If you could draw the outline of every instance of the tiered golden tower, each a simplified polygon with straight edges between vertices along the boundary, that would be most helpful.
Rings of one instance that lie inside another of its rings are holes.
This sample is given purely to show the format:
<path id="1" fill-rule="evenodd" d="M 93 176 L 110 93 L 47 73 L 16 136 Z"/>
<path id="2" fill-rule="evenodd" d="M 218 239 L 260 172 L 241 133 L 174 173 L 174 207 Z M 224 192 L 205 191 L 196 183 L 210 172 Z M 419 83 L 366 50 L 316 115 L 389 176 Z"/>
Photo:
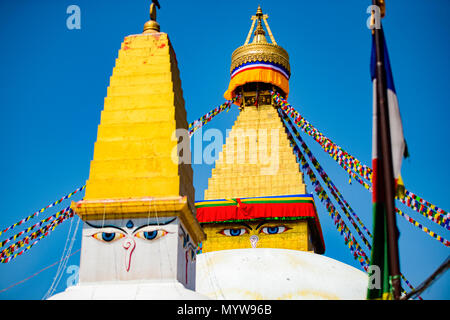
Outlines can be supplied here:
<path id="1" fill-rule="evenodd" d="M 288 53 L 277 44 L 267 22 L 267 17 L 259 6 L 256 15 L 252 17 L 252 25 L 244 45 L 236 49 L 232 55 L 230 84 L 224 95 L 227 100 L 240 95 L 241 111 L 230 132 L 216 162 L 204 196 L 205 201 L 197 202 L 198 216 L 208 238 L 203 244 L 202 252 L 253 247 L 282 248 L 323 253 L 324 247 L 323 240 L 312 195 L 307 195 L 305 184 L 282 121 L 272 100 L 271 91 L 276 91 L 286 98 L 289 93 L 289 84 L 290 70 Z M 266 38 L 263 23 L 265 24 L 271 43 Z M 255 28 L 253 42 L 249 41 Z"/>
<path id="2" fill-rule="evenodd" d="M 289 93 L 289 85 L 288 81 L 290 72 L 289 57 L 286 51 L 276 43 L 267 21 L 268 16 L 263 14 L 259 6 L 256 15 L 252 17 L 253 23 L 244 45 L 236 49 L 232 54 L 231 71 L 231 79 L 229 87 L 225 94 L 226 99 L 239 94 L 243 96 L 242 102 L 243 108 L 233 126 L 209 180 L 208 188 L 205 192 L 205 200 L 224 198 L 251 197 L 302 194 L 306 191 L 302 175 L 298 169 L 298 165 L 281 121 L 276 110 L 272 105 L 270 90 L 277 90 L 285 96 Z M 269 33 L 272 43 L 268 43 L 261 23 L 264 22 Z M 253 41 L 249 42 L 255 23 L 257 23 Z"/>

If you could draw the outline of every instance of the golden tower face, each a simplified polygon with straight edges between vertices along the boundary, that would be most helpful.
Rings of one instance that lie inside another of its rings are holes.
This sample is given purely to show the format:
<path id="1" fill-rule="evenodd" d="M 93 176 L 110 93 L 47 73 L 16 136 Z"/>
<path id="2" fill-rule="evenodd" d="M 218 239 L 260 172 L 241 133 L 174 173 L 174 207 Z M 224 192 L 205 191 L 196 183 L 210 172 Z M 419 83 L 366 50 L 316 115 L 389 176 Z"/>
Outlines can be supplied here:
<path id="1" fill-rule="evenodd" d="M 252 221 L 236 223 L 204 224 L 202 226 L 207 236 L 207 240 L 203 242 L 202 252 L 208 252 L 222 250 L 256 248 L 270 248 L 287 249 L 303 251 L 313 251 L 314 249 L 308 229 L 308 223 L 306 220 L 282 221 L 272 220 L 260 221 Z"/>
<path id="2" fill-rule="evenodd" d="M 230 99 L 240 94 L 242 103 L 240 113 L 229 134 L 216 162 L 204 196 L 205 201 L 197 203 L 197 216 L 207 236 L 207 240 L 202 243 L 202 252 L 233 249 L 254 248 L 279 248 L 324 253 L 324 245 L 313 198 L 306 194 L 306 187 L 282 121 L 272 101 L 271 91 L 277 91 L 284 95 L 288 95 L 290 70 L 288 53 L 276 43 L 260 6 L 256 14 L 252 18 L 253 22 L 245 44 L 232 52 L 231 79 L 225 98 Z M 272 43 L 268 43 L 262 25 L 264 21 Z M 256 23 L 253 41 L 249 43 L 252 32 Z"/>
<path id="3" fill-rule="evenodd" d="M 257 107 L 253 106 L 247 106 L 240 113 L 215 164 L 211 177 L 208 182 L 208 188 L 205 192 L 204 199 L 207 200 L 227 198 L 234 198 L 304 194 L 306 190 L 303 179 L 282 123 L 274 107 L 268 103 Z"/>
<path id="4" fill-rule="evenodd" d="M 94 158 L 91 164 L 90 175 L 86 189 L 86 199 L 121 199 L 154 196 L 160 197 L 169 196 L 187 196 L 192 204 L 194 196 L 192 181 L 193 172 L 190 166 L 176 163 L 172 158 L 172 153 L 177 147 L 177 140 L 171 138 L 177 128 L 187 128 L 186 114 L 177 65 L 167 34 L 158 33 L 127 36 L 122 44 L 110 82 L 94 149 Z"/>

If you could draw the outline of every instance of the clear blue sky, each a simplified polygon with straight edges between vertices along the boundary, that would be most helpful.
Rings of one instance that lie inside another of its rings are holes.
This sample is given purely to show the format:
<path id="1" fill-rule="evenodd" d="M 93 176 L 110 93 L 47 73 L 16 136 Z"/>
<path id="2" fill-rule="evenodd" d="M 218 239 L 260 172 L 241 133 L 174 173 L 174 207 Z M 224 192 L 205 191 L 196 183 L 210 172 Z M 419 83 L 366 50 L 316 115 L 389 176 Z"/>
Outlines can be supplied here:
<path id="1" fill-rule="evenodd" d="M 0 36 L 2 43 L 0 54 L 0 133 L 2 180 L 0 187 L 0 228 L 6 227 L 84 184 L 88 178 L 103 102 L 121 42 L 125 36 L 142 32 L 143 25 L 148 19 L 149 1 L 88 0 L 60 1 L 0 1 Z M 290 82 L 290 103 L 327 136 L 366 164 L 371 164 L 371 135 L 372 89 L 369 73 L 371 35 L 366 26 L 368 0 L 322 1 L 277 0 L 241 1 L 161 1 L 162 8 L 157 15 L 162 31 L 168 33 L 177 54 L 189 123 L 224 101 L 223 94 L 228 84 L 231 53 L 244 42 L 258 3 L 269 16 L 269 22 L 277 42 L 289 52 L 292 74 Z M 387 17 L 383 20 L 406 137 L 411 157 L 403 163 L 402 173 L 407 188 L 443 209 L 450 210 L 448 161 L 449 75 L 450 2 L 446 0 L 387 0 Z M 399 217 L 401 270 L 413 284 L 418 285 L 442 263 L 449 253 L 449 249 Z M 0 290 L 31 275 L 61 258 L 70 223 L 66 222 L 28 252 L 9 263 L 0 265 Z M 367 226 L 372 227 L 371 195 L 355 182 L 349 186 L 347 176 L 308 136 L 304 138 L 330 176 Z M 41 299 L 49 288 L 56 273 L 56 265 L 33 278 L 0 294 L 0 299 Z M 325 255 L 359 268 L 321 204 L 317 203 L 327 248 Z M 422 296 L 428 299 L 450 299 L 450 274 L 446 274 Z M 202 198 L 212 166 L 194 165 L 194 181 L 197 201 Z M 76 3 L 81 9 L 81 30 L 67 30 L 66 25 L 66 7 Z M 237 116 L 237 108 L 216 118 L 209 126 L 224 130 L 231 127 Z M 400 205 L 407 214 L 450 240 L 450 233 L 439 226 L 434 225 L 417 213 Z M 65 272 L 56 292 L 64 290 L 68 276 Z M 68 265 L 79 265 L 79 253 L 69 260 Z M 80 232 L 78 232 L 73 251 L 80 249 Z M 41 216 L 48 216 L 52 209 Z"/>

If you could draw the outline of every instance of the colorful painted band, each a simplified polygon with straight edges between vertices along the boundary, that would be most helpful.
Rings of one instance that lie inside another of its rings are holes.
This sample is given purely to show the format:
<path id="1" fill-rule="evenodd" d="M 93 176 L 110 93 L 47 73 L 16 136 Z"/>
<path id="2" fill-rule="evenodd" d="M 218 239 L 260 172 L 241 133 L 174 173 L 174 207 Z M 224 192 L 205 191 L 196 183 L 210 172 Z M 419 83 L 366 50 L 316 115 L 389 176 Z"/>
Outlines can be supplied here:
<path id="1" fill-rule="evenodd" d="M 231 78 L 232 80 L 235 76 L 241 72 L 246 70 L 250 70 L 258 68 L 272 70 L 279 72 L 289 80 L 290 76 L 290 74 L 288 70 L 287 70 L 282 66 L 281 65 L 270 62 L 260 61 L 256 61 L 254 62 L 248 62 L 235 68 L 231 73 Z"/>
<path id="2" fill-rule="evenodd" d="M 227 90 L 224 94 L 225 99 L 229 100 L 238 93 L 234 91 L 239 87 L 245 85 L 246 83 L 250 83 L 259 82 L 271 84 L 280 88 L 288 97 L 289 91 L 289 80 L 286 75 L 275 69 L 274 68 L 265 66 L 266 67 L 258 67 L 244 70 L 235 74 L 231 79 Z"/>
<path id="3" fill-rule="evenodd" d="M 253 204 L 262 203 L 314 203 L 313 197 L 309 193 L 304 195 L 297 195 L 279 196 L 263 197 L 259 197 L 239 198 L 241 203 L 255 203 Z M 207 200 L 197 201 L 195 204 L 196 208 L 208 207 L 219 206 L 234 206 L 239 205 L 237 199 L 217 199 L 213 200 Z"/>

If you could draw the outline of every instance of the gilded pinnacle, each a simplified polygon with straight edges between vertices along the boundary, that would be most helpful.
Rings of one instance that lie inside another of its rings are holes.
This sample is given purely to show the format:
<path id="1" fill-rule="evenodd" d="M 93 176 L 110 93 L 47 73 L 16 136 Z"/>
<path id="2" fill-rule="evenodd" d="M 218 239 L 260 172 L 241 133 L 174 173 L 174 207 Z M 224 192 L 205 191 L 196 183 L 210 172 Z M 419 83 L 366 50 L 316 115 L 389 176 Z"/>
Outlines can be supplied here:
<path id="1" fill-rule="evenodd" d="M 244 45 L 235 50 L 232 55 L 232 61 L 230 71 L 231 72 L 237 67 L 238 67 L 245 63 L 252 61 L 267 61 L 282 65 L 290 73 L 289 57 L 288 53 L 281 47 L 277 43 L 272 33 L 269 25 L 267 21 L 268 15 L 264 13 L 259 5 L 256 14 L 251 17 L 252 23 L 251 27 L 249 31 Z M 266 31 L 268 35 L 270 39 L 271 43 L 268 42 L 266 37 Z M 250 42 L 252 34 L 254 35 L 253 41 Z M 262 24 L 263 22 L 266 29 L 265 31 L 264 29 Z"/>
<path id="2" fill-rule="evenodd" d="M 258 10 L 257 8 L 256 16 L 260 18 L 261 17 L 263 16 L 263 13 L 261 8 L 259 4 L 258 6 Z"/>
<path id="3" fill-rule="evenodd" d="M 143 33 L 153 33 L 160 32 L 160 26 L 158 22 L 156 20 L 156 8 L 155 3 L 152 3 L 150 7 L 150 20 L 145 23 L 144 26 Z"/>

